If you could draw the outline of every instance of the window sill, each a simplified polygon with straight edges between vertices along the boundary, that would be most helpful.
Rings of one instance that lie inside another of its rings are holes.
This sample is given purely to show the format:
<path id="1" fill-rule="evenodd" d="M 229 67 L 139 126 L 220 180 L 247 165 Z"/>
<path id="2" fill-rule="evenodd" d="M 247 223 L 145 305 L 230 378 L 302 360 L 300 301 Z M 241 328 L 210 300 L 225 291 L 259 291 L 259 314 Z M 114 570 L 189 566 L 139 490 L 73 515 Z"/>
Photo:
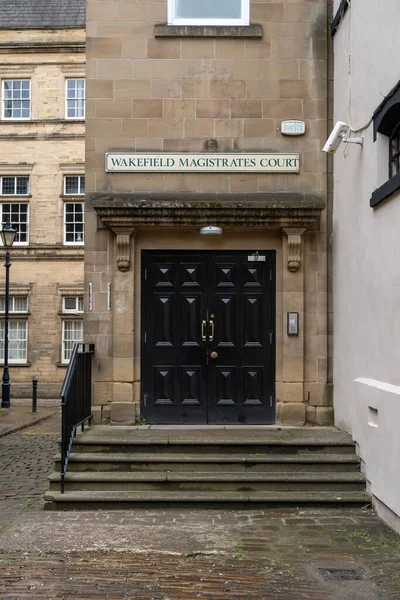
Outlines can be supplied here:
<path id="1" fill-rule="evenodd" d="M 32 194 L 0 194 L 0 198 L 1 202 L 6 201 L 4 200 L 14 201 L 12 200 L 18 201 L 25 200 L 31 198 L 32 198 Z"/>
<path id="2" fill-rule="evenodd" d="M 10 118 L 2 117 L 2 122 L 7 123 L 13 123 L 18 122 L 23 123 L 32 122 L 31 118 L 20 118 L 22 117 Z"/>
<path id="3" fill-rule="evenodd" d="M 9 360 L 9 367 L 15 368 L 16 367 L 27 368 L 31 367 L 32 363 L 31 362 L 21 363 L 14 363 Z M 4 366 L 4 362 L 2 360 L 0 363 L 0 368 Z"/>
<path id="4" fill-rule="evenodd" d="M 373 192 L 370 201 L 370 206 L 373 207 L 377 206 L 385 200 L 389 198 L 398 191 L 400 190 L 400 172 L 394 176 Z"/>
<path id="5" fill-rule="evenodd" d="M 23 119 L 19 118 L 11 119 L 6 119 L 4 118 L 0 120 L 0 124 L 4 124 L 17 123 L 26 124 L 28 123 L 33 125 L 46 124 L 63 124 L 67 123 L 74 124 L 85 124 L 85 116 L 84 118 L 80 118 L 44 119 Z"/>
<path id="6" fill-rule="evenodd" d="M 56 365 L 58 367 L 68 368 L 69 364 L 70 363 L 67 363 L 57 362 Z"/>
<path id="7" fill-rule="evenodd" d="M 247 26 L 220 25 L 216 26 L 204 25 L 169 25 L 165 23 L 161 23 L 154 26 L 154 33 L 156 38 L 181 37 L 203 37 L 242 38 L 263 38 L 263 29 L 261 24 L 251 24 Z"/>

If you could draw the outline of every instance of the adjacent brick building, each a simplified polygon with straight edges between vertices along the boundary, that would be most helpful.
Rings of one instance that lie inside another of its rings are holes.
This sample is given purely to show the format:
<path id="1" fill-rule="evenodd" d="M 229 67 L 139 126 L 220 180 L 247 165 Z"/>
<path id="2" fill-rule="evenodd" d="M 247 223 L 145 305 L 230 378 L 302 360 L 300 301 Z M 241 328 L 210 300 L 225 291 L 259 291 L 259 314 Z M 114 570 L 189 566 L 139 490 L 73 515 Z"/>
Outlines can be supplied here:
<path id="1" fill-rule="evenodd" d="M 17 2 L 0 0 L 0 78 L 1 92 L 0 135 L 0 207 L 2 224 L 8 219 L 17 230 L 17 238 L 12 251 L 9 353 L 12 396 L 26 396 L 30 394 L 32 376 L 39 378 L 39 395 L 58 397 L 73 340 L 81 338 L 83 329 L 83 273 L 84 215 L 83 211 L 85 174 L 84 167 L 85 103 L 85 0 L 74 0 L 67 2 L 34 0 Z M 4 314 L 4 269 L 0 269 L 1 300 L 0 309 Z M 0 345 L 0 359 L 5 349 Z"/>
<path id="2" fill-rule="evenodd" d="M 94 398 L 97 419 L 132 422 L 139 414 L 149 422 L 185 423 L 212 422 L 284 423 L 329 422 L 330 340 L 328 279 L 329 225 L 327 163 L 321 149 L 328 130 L 328 42 L 329 2 L 323 0 L 222 2 L 89 0 L 87 19 L 87 99 L 85 288 L 90 300 L 85 320 L 86 340 L 96 343 Z M 278 169 L 285 152 L 299 169 Z M 200 227 L 222 228 L 222 236 L 200 235 Z M 270 172 L 260 167 L 268 165 L 277 167 Z"/>

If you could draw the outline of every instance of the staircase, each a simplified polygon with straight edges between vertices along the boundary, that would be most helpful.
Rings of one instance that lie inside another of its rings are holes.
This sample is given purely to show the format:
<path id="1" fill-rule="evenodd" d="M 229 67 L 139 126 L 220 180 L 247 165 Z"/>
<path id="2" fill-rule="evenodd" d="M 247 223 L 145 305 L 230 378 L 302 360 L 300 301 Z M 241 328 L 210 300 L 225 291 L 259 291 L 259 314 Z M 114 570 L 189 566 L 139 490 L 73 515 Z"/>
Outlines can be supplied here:
<path id="1" fill-rule="evenodd" d="M 180 505 L 212 507 L 223 506 L 258 507 L 273 504 L 365 504 L 370 502 L 365 492 L 365 480 L 360 471 L 360 462 L 354 451 L 354 444 L 348 435 L 334 428 L 293 428 L 281 429 L 274 427 L 147 427 L 95 426 L 78 435 L 74 443 L 65 480 L 65 494 L 60 494 L 60 457 L 56 457 L 56 472 L 50 475 L 50 487 L 45 496 L 46 508 L 59 509 L 160 507 Z"/>

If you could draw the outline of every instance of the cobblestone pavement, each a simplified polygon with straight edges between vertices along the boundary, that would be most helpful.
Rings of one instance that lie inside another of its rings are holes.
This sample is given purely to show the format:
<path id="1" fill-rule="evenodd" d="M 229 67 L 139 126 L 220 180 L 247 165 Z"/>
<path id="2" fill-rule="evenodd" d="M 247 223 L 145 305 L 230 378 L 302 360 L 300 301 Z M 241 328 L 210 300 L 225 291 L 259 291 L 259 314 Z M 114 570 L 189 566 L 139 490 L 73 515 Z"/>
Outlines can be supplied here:
<path id="1" fill-rule="evenodd" d="M 3 527 L 7 526 L 20 512 L 27 508 L 42 506 L 42 496 L 47 488 L 47 478 L 54 465 L 54 457 L 58 448 L 58 440 L 60 436 L 60 415 L 56 415 L 33 426 L 0 438 L 0 534 Z"/>
<path id="2" fill-rule="evenodd" d="M 107 598 L 113 600 L 307 600 L 400 600 L 400 538 L 383 524 L 370 509 L 316 508 L 239 511 L 167 510 L 48 512 L 41 510 L 41 496 L 47 485 L 47 474 L 52 468 L 53 455 L 57 449 L 58 418 L 0 439 L 0 599 L 15 600 L 28 598 L 96 600 Z"/>

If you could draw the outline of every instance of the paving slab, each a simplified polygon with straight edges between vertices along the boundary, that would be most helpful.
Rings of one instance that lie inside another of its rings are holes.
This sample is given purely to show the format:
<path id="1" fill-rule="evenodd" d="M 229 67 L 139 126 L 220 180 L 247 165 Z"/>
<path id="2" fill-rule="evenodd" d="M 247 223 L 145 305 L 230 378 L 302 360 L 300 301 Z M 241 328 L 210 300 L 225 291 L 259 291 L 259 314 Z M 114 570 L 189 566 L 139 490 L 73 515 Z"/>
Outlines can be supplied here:
<path id="1" fill-rule="evenodd" d="M 0 598 L 10 600 L 45 598 L 49 600 L 99 600 L 105 598 L 119 600 L 400 600 L 400 538 L 381 521 L 370 507 L 358 508 L 287 508 L 281 507 L 264 510 L 222 510 L 142 509 L 114 511 L 46 512 L 42 510 L 43 494 L 47 487 L 47 474 L 51 472 L 59 434 L 59 417 L 53 418 L 0 439 L 0 573 Z"/>
<path id="2" fill-rule="evenodd" d="M 11 400 L 11 408 L 0 408 L 0 438 L 11 433 L 21 430 L 36 424 L 50 417 L 58 412 L 60 408 L 60 400 L 38 400 L 37 409 L 37 413 L 32 413 L 32 401 L 29 399 Z"/>
<path id="3" fill-rule="evenodd" d="M 368 509 L 294 509 L 286 510 L 279 508 L 266 511 L 210 511 L 146 510 L 80 513 L 46 513 L 35 511 L 20 516 L 0 538 L 0 566 L 3 574 L 0 591 L 6 598 L 20 598 L 17 592 L 29 591 L 29 598 L 43 597 L 46 590 L 49 598 L 104 598 L 113 590 L 112 598 L 173 599 L 191 600 L 195 598 L 257 600 L 282 598 L 286 600 L 397 600 L 400 596 L 400 575 L 397 567 L 400 556 L 400 540 Z"/>
<path id="4" fill-rule="evenodd" d="M 247 445 L 275 443 L 292 444 L 302 443 L 313 444 L 330 444 L 334 445 L 351 444 L 352 440 L 349 435 L 335 428 L 284 428 L 250 427 L 243 426 L 242 428 L 217 427 L 208 429 L 199 427 L 189 429 L 170 427 L 160 428 L 115 426 L 94 426 L 79 436 L 79 442 L 88 444 L 93 441 L 100 444 L 107 443 L 182 444 L 192 445 L 199 444 L 212 444 L 216 442 L 222 445 L 242 443 Z"/>

